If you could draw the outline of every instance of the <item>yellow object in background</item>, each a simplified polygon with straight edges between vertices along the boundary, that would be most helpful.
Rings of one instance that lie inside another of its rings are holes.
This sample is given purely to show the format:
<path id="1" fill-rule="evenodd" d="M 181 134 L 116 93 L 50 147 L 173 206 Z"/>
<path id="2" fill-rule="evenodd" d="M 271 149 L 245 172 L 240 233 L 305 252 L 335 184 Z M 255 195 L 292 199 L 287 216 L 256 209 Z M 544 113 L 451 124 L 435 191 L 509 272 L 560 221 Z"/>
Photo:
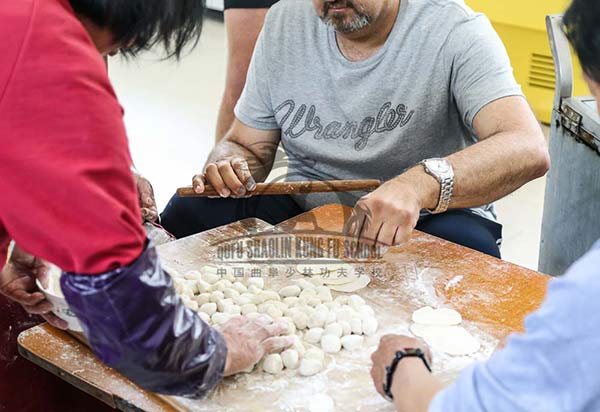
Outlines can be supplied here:
<path id="1" fill-rule="evenodd" d="M 526 96 L 533 108 L 539 120 L 545 123 L 550 123 L 552 112 L 555 87 L 555 76 L 553 60 L 546 31 L 545 19 L 548 14 L 562 14 L 571 2 L 567 0 L 464 0 L 472 9 L 486 14 L 501 37 L 506 47 L 514 69 L 516 79 L 521 85 Z M 583 78 L 578 60 L 573 55 L 574 81 L 574 96 L 586 96 L 590 94 Z"/>

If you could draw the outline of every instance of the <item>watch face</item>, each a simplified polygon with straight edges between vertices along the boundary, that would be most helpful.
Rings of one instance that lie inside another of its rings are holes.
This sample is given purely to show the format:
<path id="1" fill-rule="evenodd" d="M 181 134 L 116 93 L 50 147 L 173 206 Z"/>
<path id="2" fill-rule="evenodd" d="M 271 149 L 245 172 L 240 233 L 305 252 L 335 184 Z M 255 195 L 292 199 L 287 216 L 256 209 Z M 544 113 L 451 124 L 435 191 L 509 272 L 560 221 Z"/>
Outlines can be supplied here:
<path id="1" fill-rule="evenodd" d="M 439 175 L 447 173 L 451 170 L 450 169 L 447 162 L 443 159 L 430 159 L 427 163 L 428 168 L 433 172 Z"/>

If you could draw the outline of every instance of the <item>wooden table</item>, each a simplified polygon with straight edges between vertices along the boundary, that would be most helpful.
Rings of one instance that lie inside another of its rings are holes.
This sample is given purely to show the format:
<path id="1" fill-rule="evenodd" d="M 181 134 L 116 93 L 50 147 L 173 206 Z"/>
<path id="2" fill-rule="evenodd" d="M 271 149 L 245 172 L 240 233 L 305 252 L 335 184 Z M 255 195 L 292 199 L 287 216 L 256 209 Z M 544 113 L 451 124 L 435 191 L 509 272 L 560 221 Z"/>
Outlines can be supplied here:
<path id="1" fill-rule="evenodd" d="M 500 338 L 523 329 L 524 317 L 542 304 L 549 277 L 416 231 L 410 243 L 398 248 L 391 248 L 384 256 L 386 271 L 373 279 L 368 288 L 395 288 L 399 305 L 404 304 L 407 312 L 417 309 L 419 301 L 402 299 L 411 287 L 412 280 L 425 270 L 431 272 L 431 291 L 439 300 L 457 309 L 467 321 L 474 322 L 492 336 Z M 175 412 L 174 408 L 157 396 L 141 389 L 97 360 L 88 348 L 66 333 L 44 324 L 23 332 L 19 337 L 19 350 L 23 356 L 111 406 L 122 411 Z M 259 220 L 249 219 L 160 246 L 159 252 L 165 265 L 172 270 L 185 271 L 211 261 L 216 255 L 215 243 L 236 236 L 251 235 L 275 228 Z M 299 216 L 276 227 L 279 232 L 312 231 L 339 233 L 351 210 L 338 205 L 328 205 Z"/>

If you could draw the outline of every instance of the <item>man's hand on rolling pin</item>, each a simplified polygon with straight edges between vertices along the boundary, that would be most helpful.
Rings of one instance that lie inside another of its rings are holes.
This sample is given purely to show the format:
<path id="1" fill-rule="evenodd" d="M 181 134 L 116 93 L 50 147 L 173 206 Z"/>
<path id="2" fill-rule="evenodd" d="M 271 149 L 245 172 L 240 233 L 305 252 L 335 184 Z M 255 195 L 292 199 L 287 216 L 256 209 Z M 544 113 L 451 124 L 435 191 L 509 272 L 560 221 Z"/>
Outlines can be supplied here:
<path id="1" fill-rule="evenodd" d="M 206 184 L 212 185 L 222 198 L 231 197 L 244 197 L 256 188 L 256 183 L 250 171 L 247 161 L 239 157 L 230 157 L 216 162 L 208 163 L 205 168 L 204 173 L 193 177 L 193 186 L 196 193 L 200 194 L 204 192 Z"/>
<path id="2" fill-rule="evenodd" d="M 252 367 L 260 361 L 264 355 L 275 352 L 279 352 L 293 345 L 295 338 L 294 336 L 279 336 L 287 330 L 288 326 L 287 322 L 281 320 L 273 322 L 269 316 L 262 316 L 254 320 L 250 320 L 242 316 L 237 316 L 217 327 L 217 329 L 224 337 L 228 350 L 224 376 L 230 376 L 248 369 Z"/>
<path id="3" fill-rule="evenodd" d="M 359 241 L 371 245 L 396 246 L 408 241 L 419 220 L 420 212 L 423 208 L 434 208 L 436 200 L 436 189 L 439 196 L 439 186 L 435 180 L 428 176 L 419 175 L 414 168 L 407 172 L 387 182 L 376 190 L 364 196 L 357 202 L 353 211 L 344 228 L 346 235 L 354 237 Z"/>
<path id="4" fill-rule="evenodd" d="M 67 329 L 68 325 L 65 321 L 59 318 L 52 313 L 52 305 L 45 297 L 36 285 L 35 280 L 38 279 L 45 283 L 49 268 L 48 263 L 25 252 L 15 244 L 10 259 L 0 274 L 0 293 L 12 300 L 22 305 L 28 313 L 41 316 L 47 321 L 54 326 L 61 329 Z"/>
<path id="5" fill-rule="evenodd" d="M 153 188 L 150 182 L 140 174 L 134 170 L 133 172 L 138 192 L 142 221 L 146 221 L 154 223 L 157 222 L 159 216 L 156 204 Z"/>
<path id="6" fill-rule="evenodd" d="M 441 383 L 428 371 L 420 358 L 404 358 L 398 363 L 396 371 L 393 377 L 391 391 L 394 398 L 393 402 L 398 412 L 427 412 L 429 405 L 435 394 L 442 389 Z M 371 356 L 372 361 L 371 376 L 378 393 L 385 397 L 383 386 L 386 379 L 386 368 L 391 365 L 397 351 L 409 349 L 420 349 L 424 352 L 430 366 L 433 359 L 429 348 L 422 340 L 400 335 L 387 335 L 382 337 L 378 348 Z"/>

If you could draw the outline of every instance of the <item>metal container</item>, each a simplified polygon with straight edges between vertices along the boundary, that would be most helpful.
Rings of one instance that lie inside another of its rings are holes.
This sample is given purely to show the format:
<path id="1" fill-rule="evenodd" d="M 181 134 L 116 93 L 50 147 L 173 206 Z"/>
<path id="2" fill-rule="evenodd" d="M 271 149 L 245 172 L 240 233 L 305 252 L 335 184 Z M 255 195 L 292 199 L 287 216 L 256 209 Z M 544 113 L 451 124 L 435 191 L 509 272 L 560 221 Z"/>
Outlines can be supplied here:
<path id="1" fill-rule="evenodd" d="M 588 251 L 595 241 L 600 238 L 600 120 L 595 99 L 591 97 L 573 97 L 573 68 L 568 41 L 561 29 L 562 16 L 554 15 L 547 18 L 547 26 L 556 72 L 556 90 L 553 108 L 550 138 L 550 150 L 552 166 L 547 180 L 541 238 L 539 270 L 552 275 L 561 275 L 578 259 Z"/>

